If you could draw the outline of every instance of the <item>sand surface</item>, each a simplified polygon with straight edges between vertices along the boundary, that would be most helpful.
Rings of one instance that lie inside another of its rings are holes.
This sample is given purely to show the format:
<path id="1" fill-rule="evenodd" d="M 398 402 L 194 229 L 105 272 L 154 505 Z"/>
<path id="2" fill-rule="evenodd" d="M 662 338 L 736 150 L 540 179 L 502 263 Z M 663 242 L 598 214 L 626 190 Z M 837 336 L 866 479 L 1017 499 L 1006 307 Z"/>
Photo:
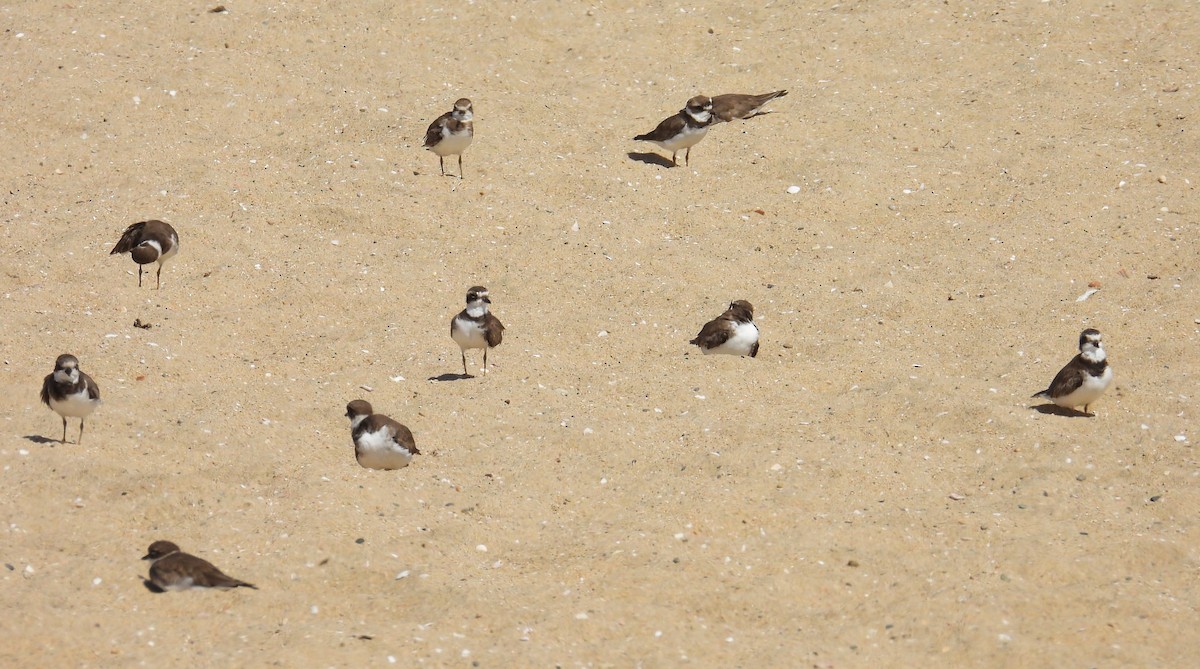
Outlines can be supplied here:
<path id="1" fill-rule="evenodd" d="M 1016 2 L 985 8 L 966 2 L 289 2 L 204 4 L 79 1 L 0 5 L 0 266 L 0 512 L 0 667 L 330 666 L 597 667 L 1183 667 L 1196 662 L 1200 559 L 1197 219 L 1199 6 L 1189 2 Z M 697 93 L 760 92 L 789 89 L 762 117 L 712 128 L 687 167 L 667 168 L 654 145 L 633 141 Z M 1072 355 L 1083 327 L 1101 329 L 1118 379 L 1089 418 L 1040 413 L 1030 399 Z M 405 471 L 368 471 L 355 464 L 343 407 L 357 397 L 411 427 L 423 454 Z M 154 594 L 144 588 L 146 546 L 167 538 L 261 589 Z M 464 380 L 448 324 L 472 284 L 490 287 L 494 311 L 509 329 L 487 375 Z M 81 444 L 37 398 L 42 379 L 62 352 L 74 353 L 103 390 Z M 757 359 L 701 355 L 686 342 L 736 298 L 752 301 L 763 336 Z M 462 95 L 475 101 L 476 139 L 465 155 L 465 180 L 444 177 L 421 143 L 426 126 Z M 129 223 L 162 218 L 180 230 L 182 252 L 140 290 L 132 260 L 107 253 Z"/>

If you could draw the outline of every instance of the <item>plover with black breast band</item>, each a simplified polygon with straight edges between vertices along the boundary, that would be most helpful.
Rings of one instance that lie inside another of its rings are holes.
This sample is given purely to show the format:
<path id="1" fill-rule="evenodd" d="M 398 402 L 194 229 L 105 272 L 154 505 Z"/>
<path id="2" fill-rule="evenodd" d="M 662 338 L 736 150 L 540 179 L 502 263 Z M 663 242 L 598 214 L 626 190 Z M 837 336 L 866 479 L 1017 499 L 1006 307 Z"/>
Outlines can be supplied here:
<path id="1" fill-rule="evenodd" d="M 1102 343 L 1102 335 L 1097 329 L 1089 328 L 1082 331 L 1079 338 L 1079 353 L 1058 372 L 1047 389 L 1034 394 L 1032 398 L 1046 399 L 1060 407 L 1071 409 L 1083 405 L 1083 413 L 1089 415 L 1088 408 L 1103 395 L 1111 383 L 1114 375 Z"/>
<path id="2" fill-rule="evenodd" d="M 163 264 L 177 254 L 179 249 L 178 234 L 171 225 L 159 220 L 149 220 L 132 224 L 125 231 L 109 255 L 129 253 L 138 265 L 138 286 L 141 287 L 143 266 L 157 262 L 156 288 L 161 288 L 161 272 Z"/>
<path id="3" fill-rule="evenodd" d="M 698 95 L 689 99 L 685 107 L 676 114 L 663 120 L 651 132 L 633 137 L 634 141 L 649 141 L 672 153 L 672 167 L 677 166 L 676 158 L 678 151 L 685 150 L 685 166 L 690 160 L 690 148 L 703 139 L 709 128 L 717 119 L 712 113 L 712 100 L 706 96 Z"/>
<path id="4" fill-rule="evenodd" d="M 759 349 L 759 331 L 753 320 L 753 306 L 747 300 L 737 300 L 732 302 L 724 313 L 705 324 L 698 335 L 692 339 L 689 343 L 700 347 L 705 354 L 726 354 L 755 357 Z"/>
<path id="5" fill-rule="evenodd" d="M 411 462 L 414 455 L 419 455 L 412 433 L 408 428 L 385 415 L 374 413 L 372 405 L 364 400 L 356 400 L 348 403 L 345 414 L 350 420 L 352 441 L 355 447 L 356 460 L 363 468 L 391 470 L 407 467 Z"/>
<path id="6" fill-rule="evenodd" d="M 54 371 L 45 377 L 40 395 L 41 401 L 61 416 L 63 425 L 62 443 L 66 444 L 67 417 L 80 417 L 80 430 L 78 443 L 81 443 L 85 419 L 101 404 L 100 393 L 97 383 L 79 368 L 79 361 L 73 354 L 62 354 L 56 358 Z"/>
<path id="7" fill-rule="evenodd" d="M 468 289 L 466 296 L 466 308 L 453 317 L 451 323 L 451 337 L 461 347 L 464 376 L 470 376 L 467 367 L 465 352 L 470 349 L 483 349 L 483 373 L 487 374 L 487 350 L 501 344 L 505 328 L 496 316 L 490 313 L 489 308 L 491 302 L 488 289 L 482 286 L 474 286 Z"/>

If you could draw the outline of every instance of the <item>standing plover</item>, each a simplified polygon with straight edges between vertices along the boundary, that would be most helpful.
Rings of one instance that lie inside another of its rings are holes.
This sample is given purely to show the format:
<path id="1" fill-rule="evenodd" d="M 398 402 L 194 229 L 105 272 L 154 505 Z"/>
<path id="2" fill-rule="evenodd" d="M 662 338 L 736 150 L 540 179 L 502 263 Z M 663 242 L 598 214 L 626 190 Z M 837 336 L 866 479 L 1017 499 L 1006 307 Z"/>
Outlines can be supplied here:
<path id="1" fill-rule="evenodd" d="M 183 552 L 173 542 L 160 540 L 151 544 L 146 555 L 142 559 L 152 561 L 149 571 L 149 581 L 161 591 L 180 591 L 192 588 L 208 588 L 229 589 L 239 587 L 258 588 L 252 584 L 230 577 L 206 560 Z"/>
<path id="2" fill-rule="evenodd" d="M 634 137 L 634 141 L 649 141 L 672 153 L 672 166 L 677 166 L 676 157 L 678 150 L 685 150 L 685 165 L 690 158 L 690 148 L 702 140 L 709 128 L 716 120 L 712 113 L 712 100 L 702 94 L 689 99 L 685 107 L 676 114 L 663 120 L 653 131 Z"/>
<path id="3" fill-rule="evenodd" d="M 347 405 L 345 414 L 350 420 L 352 440 L 355 446 L 356 459 L 361 466 L 366 468 L 392 470 L 408 466 L 414 455 L 420 454 L 411 432 L 407 427 L 384 415 L 373 413 L 373 406 L 365 400 L 354 400 Z"/>
<path id="4" fill-rule="evenodd" d="M 462 154 L 473 140 L 473 108 L 470 99 L 462 98 L 454 103 L 453 109 L 436 119 L 428 128 L 425 136 L 424 147 L 438 155 L 441 174 L 445 176 L 444 165 L 444 156 L 457 154 L 460 171 L 460 180 L 463 176 Z"/>
<path id="5" fill-rule="evenodd" d="M 1088 414 L 1088 407 L 1102 396 L 1113 380 L 1113 371 L 1107 361 L 1107 357 L 1102 342 L 1102 334 L 1096 329 L 1088 328 L 1081 332 L 1079 339 L 1079 353 L 1059 371 L 1047 389 L 1031 396 L 1048 400 L 1058 406 L 1070 409 L 1082 405 L 1084 414 Z"/>
<path id="6" fill-rule="evenodd" d="M 748 119 L 765 112 L 761 111 L 762 107 L 773 99 L 787 95 L 786 89 L 759 95 L 743 94 L 725 94 L 712 97 L 712 114 L 717 117 L 720 121 L 729 122 L 735 119 Z"/>
<path id="7" fill-rule="evenodd" d="M 141 288 L 143 266 L 154 262 L 158 263 L 156 287 L 161 288 L 161 272 L 163 264 L 177 253 L 179 248 L 178 235 L 172 226 L 160 220 L 150 220 L 132 224 L 125 231 L 109 255 L 131 253 L 132 258 L 139 265 L 138 281 Z"/>
<path id="8" fill-rule="evenodd" d="M 704 354 L 726 354 L 755 357 L 759 348 L 759 331 L 753 320 L 753 307 L 748 301 L 738 300 L 731 303 L 724 313 L 705 324 L 698 335 L 688 343 L 701 347 Z"/>
<path id="9" fill-rule="evenodd" d="M 465 355 L 467 349 L 483 348 L 483 372 L 487 374 L 487 349 L 500 345 L 502 341 L 504 326 L 489 310 L 490 300 L 487 288 L 480 286 L 475 286 L 468 289 L 466 296 L 466 308 L 453 318 L 451 324 L 451 338 L 461 347 L 464 372 L 469 377 Z"/>
<path id="10" fill-rule="evenodd" d="M 41 401 L 62 417 L 63 427 L 62 443 L 66 444 L 67 417 L 77 417 L 81 420 L 79 439 L 77 443 L 81 443 L 84 426 L 84 419 L 101 404 L 99 388 L 93 379 L 79 368 L 79 363 L 76 357 L 70 354 L 62 354 L 56 359 L 54 371 L 45 377 L 40 395 Z"/>

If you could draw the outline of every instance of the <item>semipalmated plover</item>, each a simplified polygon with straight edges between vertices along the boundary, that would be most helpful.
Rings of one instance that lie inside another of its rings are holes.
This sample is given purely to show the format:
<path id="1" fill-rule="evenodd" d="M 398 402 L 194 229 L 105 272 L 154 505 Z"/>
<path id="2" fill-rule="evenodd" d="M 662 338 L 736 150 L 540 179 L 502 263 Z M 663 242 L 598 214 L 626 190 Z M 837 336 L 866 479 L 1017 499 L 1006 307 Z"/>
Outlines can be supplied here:
<path id="1" fill-rule="evenodd" d="M 354 400 L 347 405 L 346 414 L 350 421 L 357 462 L 364 468 L 392 470 L 408 466 L 414 455 L 420 454 L 411 432 L 407 427 L 384 415 L 373 413 L 372 405 L 364 400 Z"/>
<path id="2" fill-rule="evenodd" d="M 697 95 L 689 100 L 684 108 L 674 115 L 665 119 L 651 132 L 634 137 L 634 141 L 649 141 L 672 153 L 672 166 L 677 166 L 676 155 L 679 150 L 688 150 L 685 154 L 685 164 L 689 164 L 690 148 L 702 140 L 709 128 L 716 120 L 712 113 L 712 100 L 704 95 Z"/>
<path id="3" fill-rule="evenodd" d="M 735 119 L 748 119 L 766 112 L 761 112 L 762 107 L 775 98 L 782 97 L 788 93 L 785 89 L 760 95 L 742 94 L 725 94 L 712 97 L 712 114 L 719 120 L 723 122 L 729 122 Z"/>
<path id="4" fill-rule="evenodd" d="M 453 109 L 436 119 L 428 128 L 425 136 L 424 147 L 438 155 L 441 174 L 445 176 L 444 165 L 444 156 L 457 154 L 460 168 L 460 180 L 463 176 L 462 153 L 473 140 L 473 108 L 470 99 L 462 98 L 454 103 Z"/>
<path id="5" fill-rule="evenodd" d="M 62 417 L 63 427 L 62 443 L 66 444 L 67 417 L 77 417 L 81 420 L 79 439 L 77 443 L 81 443 L 84 426 L 84 419 L 100 405 L 100 394 L 98 386 L 92 378 L 80 370 L 77 358 L 70 354 L 62 354 L 56 359 L 54 371 L 45 377 L 40 395 L 41 401 Z"/>
<path id="6" fill-rule="evenodd" d="M 1033 395 L 1033 398 L 1047 399 L 1057 406 L 1072 409 L 1082 405 L 1087 415 L 1089 405 L 1101 397 L 1113 380 L 1113 371 L 1107 361 L 1107 357 L 1102 342 L 1102 334 L 1096 329 L 1088 328 L 1081 332 L 1079 339 L 1079 353 L 1065 366 L 1059 371 L 1047 389 Z"/>
<path id="7" fill-rule="evenodd" d="M 132 258 L 139 265 L 138 281 L 141 288 L 143 265 L 158 262 L 156 286 L 161 288 L 161 272 L 163 264 L 177 253 L 179 248 L 178 235 L 172 226 L 160 220 L 150 220 L 132 224 L 125 231 L 109 255 L 131 253 Z"/>
<path id="8" fill-rule="evenodd" d="M 726 354 L 755 357 L 759 348 L 759 331 L 753 320 L 753 307 L 748 301 L 738 300 L 731 303 L 726 311 L 715 319 L 705 324 L 699 334 L 689 343 L 700 347 L 705 354 Z"/>
<path id="9" fill-rule="evenodd" d="M 461 347 L 464 375 L 469 376 L 464 352 L 469 349 L 482 348 L 484 352 L 483 357 L 483 373 L 487 373 L 487 350 L 501 344 L 504 328 L 500 321 L 489 311 L 490 300 L 488 290 L 481 286 L 475 286 L 468 289 L 466 296 L 466 308 L 453 318 L 451 324 L 451 338 Z"/>
<path id="10" fill-rule="evenodd" d="M 258 588 L 252 584 L 230 577 L 206 560 L 183 552 L 173 542 L 160 540 L 152 543 L 143 559 L 152 561 L 149 571 L 149 581 L 161 591 L 179 591 L 195 588 L 208 588 L 229 589 L 239 587 Z"/>

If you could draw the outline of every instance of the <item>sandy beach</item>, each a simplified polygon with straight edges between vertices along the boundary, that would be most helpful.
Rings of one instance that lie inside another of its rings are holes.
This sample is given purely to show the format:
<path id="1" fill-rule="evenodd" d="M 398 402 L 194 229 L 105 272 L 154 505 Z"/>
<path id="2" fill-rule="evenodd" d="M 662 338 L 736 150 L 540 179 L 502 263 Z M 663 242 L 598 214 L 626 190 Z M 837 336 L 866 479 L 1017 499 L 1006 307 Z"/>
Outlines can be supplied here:
<path id="1" fill-rule="evenodd" d="M 0 6 L 0 173 L 4 185 L 0 295 L 0 511 L 0 667 L 1185 667 L 1195 662 L 1200 601 L 1200 465 L 1196 456 L 1200 323 L 1197 229 L 1200 7 L 1190 2 L 866 3 L 276 2 L 104 3 L 85 1 Z M 653 144 L 633 141 L 696 95 L 785 90 L 761 117 L 714 126 L 678 168 Z M 1081 329 L 1100 329 L 1117 379 L 1088 417 L 1040 410 L 1032 398 L 1076 352 Z M 356 464 L 344 407 L 359 398 L 411 428 L 422 454 L 406 469 L 376 472 Z M 164 538 L 260 589 L 153 594 L 145 586 L 147 545 Z M 62 422 L 38 397 L 59 353 L 73 353 L 101 388 L 103 404 L 60 445 Z M 470 285 L 487 286 L 506 339 L 468 379 L 448 327 Z M 734 299 L 751 301 L 762 336 L 758 357 L 705 356 L 687 342 Z M 464 178 L 443 177 L 422 142 L 427 126 L 462 96 L 473 100 L 475 139 L 463 155 Z M 130 223 L 160 218 L 179 230 L 180 253 L 138 288 L 136 263 L 109 251 Z"/>

